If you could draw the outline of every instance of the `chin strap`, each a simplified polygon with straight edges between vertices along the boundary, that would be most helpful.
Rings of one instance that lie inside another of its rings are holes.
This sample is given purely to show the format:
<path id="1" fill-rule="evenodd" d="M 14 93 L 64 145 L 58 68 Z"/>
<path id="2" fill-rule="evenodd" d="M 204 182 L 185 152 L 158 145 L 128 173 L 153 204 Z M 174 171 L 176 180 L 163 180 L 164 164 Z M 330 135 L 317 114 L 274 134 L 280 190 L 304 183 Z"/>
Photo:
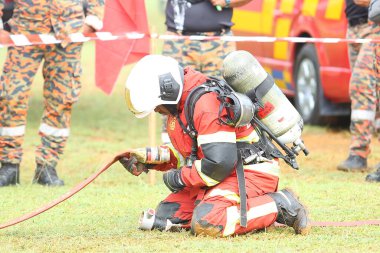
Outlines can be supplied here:
<path id="1" fill-rule="evenodd" d="M 175 116 L 176 115 L 178 114 L 177 104 L 163 104 L 162 106 L 167 109 L 170 113 L 170 114 Z"/>

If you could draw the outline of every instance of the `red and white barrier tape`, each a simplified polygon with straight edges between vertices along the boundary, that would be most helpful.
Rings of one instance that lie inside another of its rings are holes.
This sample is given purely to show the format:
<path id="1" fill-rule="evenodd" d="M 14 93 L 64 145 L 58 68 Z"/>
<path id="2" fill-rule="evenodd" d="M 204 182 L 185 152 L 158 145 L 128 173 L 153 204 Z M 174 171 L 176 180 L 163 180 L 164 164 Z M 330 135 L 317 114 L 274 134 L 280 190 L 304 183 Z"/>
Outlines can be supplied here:
<path id="1" fill-rule="evenodd" d="M 26 35 L 22 34 L 15 34 L 17 35 L 10 34 L 8 38 L 1 38 L 5 42 L 0 43 L 0 47 L 15 46 L 43 45 L 48 44 L 57 44 L 63 41 L 58 39 L 52 34 L 30 34 Z M 85 42 L 93 40 L 98 40 L 107 41 L 128 39 L 131 40 L 141 39 L 147 36 L 141 33 L 131 32 L 132 33 L 127 33 L 113 34 L 109 32 L 97 32 L 89 34 L 78 33 L 74 33 L 69 35 L 67 39 L 68 42 Z"/>
<path id="2" fill-rule="evenodd" d="M 163 40 L 176 40 L 180 39 L 199 40 L 217 40 L 241 42 L 257 42 L 270 43 L 282 41 L 296 43 L 358 43 L 360 44 L 372 42 L 376 43 L 380 42 L 380 39 L 357 39 L 335 38 L 319 38 L 297 37 L 280 37 L 258 36 L 214 36 L 192 35 L 187 36 L 175 35 L 145 34 L 136 32 L 120 33 L 115 34 L 108 32 L 98 32 L 90 34 L 74 33 L 68 36 L 67 41 L 72 42 L 85 42 L 93 40 L 109 41 L 116 40 L 125 40 L 127 39 L 132 40 L 148 38 Z M 13 34 L 6 38 L 1 39 L 5 42 L 0 43 L 0 47 L 15 46 L 39 45 L 50 44 L 57 44 L 63 42 L 51 34 L 37 34 L 27 35 L 19 34 L 13 35 Z"/>

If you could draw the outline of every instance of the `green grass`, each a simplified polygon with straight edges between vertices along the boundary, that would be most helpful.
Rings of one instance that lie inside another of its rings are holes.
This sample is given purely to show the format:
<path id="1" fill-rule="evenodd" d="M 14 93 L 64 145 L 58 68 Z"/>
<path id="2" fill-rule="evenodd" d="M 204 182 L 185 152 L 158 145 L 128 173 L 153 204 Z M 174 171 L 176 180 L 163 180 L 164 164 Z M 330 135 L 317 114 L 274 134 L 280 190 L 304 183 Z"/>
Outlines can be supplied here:
<path id="1" fill-rule="evenodd" d="M 295 236 L 290 228 L 277 228 L 273 231 L 220 239 L 193 236 L 188 232 L 175 233 L 145 232 L 137 229 L 138 218 L 142 210 L 156 206 L 169 192 L 161 181 L 161 173 L 156 173 L 157 184 L 150 185 L 148 176 L 132 177 L 119 164 L 115 164 L 90 185 L 73 197 L 52 209 L 32 219 L 0 231 L 0 252 L 239 252 L 379 252 L 380 226 L 370 226 L 347 228 L 328 227 L 324 228 L 314 228 L 309 236 Z M 94 87 L 93 48 L 92 43 L 86 43 L 83 54 L 83 62 L 84 70 L 82 95 L 73 112 L 71 135 L 64 154 L 58 166 L 58 172 L 65 181 L 66 185 L 60 188 L 50 188 L 31 184 L 34 168 L 34 149 L 40 141 L 37 134 L 42 108 L 41 77 L 35 80 L 29 111 L 27 130 L 24 146 L 25 152 L 21 170 L 21 184 L 15 187 L 0 188 L 0 224 L 34 210 L 60 196 L 88 177 L 119 152 L 129 148 L 142 147 L 149 144 L 147 120 L 137 120 L 127 110 L 123 97 L 124 90 L 123 86 L 128 73 L 128 68 L 124 69 L 117 83 L 117 87 L 111 96 L 107 96 Z M 330 168 L 346 154 L 346 147 L 338 148 L 336 154 L 326 154 L 323 146 L 329 143 L 320 143 L 319 148 L 314 148 L 310 157 L 300 159 L 301 169 L 297 171 L 292 170 L 284 165 L 281 181 L 281 187 L 292 187 L 308 206 L 312 219 L 316 221 L 346 221 L 380 219 L 380 184 L 370 184 L 363 182 L 363 174 L 354 174 L 340 173 Z M 328 128 L 306 127 L 305 135 L 323 135 L 331 133 Z M 156 141 L 159 141 L 159 118 L 157 117 Z M 380 159 L 378 153 L 374 152 L 375 158 Z M 380 150 L 377 145 L 374 151 Z"/>
<path id="2" fill-rule="evenodd" d="M 246 235 L 232 238 L 216 239 L 204 237 L 193 237 L 187 232 L 176 233 L 144 232 L 137 229 L 138 218 L 141 211 L 149 207 L 153 207 L 169 193 L 160 179 L 161 173 L 156 173 L 157 184 L 153 185 L 148 184 L 148 176 L 134 177 L 127 173 L 119 164 L 116 164 L 85 189 L 67 201 L 39 216 L 20 224 L 0 231 L 1 252 L 197 252 L 293 252 L 297 251 L 314 252 L 372 252 L 378 251 L 379 226 L 348 228 L 314 228 L 308 237 L 295 236 L 290 228 L 278 228 L 270 232 Z M 146 146 L 149 142 L 147 120 L 137 120 L 128 112 L 123 99 L 124 84 L 129 68 L 123 70 L 114 93 L 108 97 L 93 86 L 93 46 L 90 42 L 84 46 L 83 60 L 85 68 L 83 80 L 84 86 L 80 100 L 74 109 L 72 124 L 72 132 L 65 153 L 58 167 L 59 174 L 65 181 L 66 185 L 61 188 L 49 188 L 31 184 L 34 167 L 34 149 L 39 141 L 37 134 L 42 107 L 41 84 L 40 77 L 35 81 L 30 106 L 25 144 L 25 155 L 22 164 L 21 185 L 14 187 L 0 188 L 0 223 L 4 222 L 36 209 L 63 194 L 96 171 L 117 153 L 129 148 Z M 312 156 L 300 160 L 301 170 L 295 171 L 284 166 L 281 185 L 291 187 L 297 191 L 309 208 L 312 219 L 316 221 L 346 221 L 376 219 L 380 218 L 379 184 L 367 184 L 363 182 L 363 174 L 344 174 L 326 169 L 329 164 L 322 148 L 313 151 Z M 305 135 L 323 135 L 331 132 L 325 128 L 308 127 L 305 131 Z M 159 127 L 157 127 L 157 143 L 159 140 Z M 157 116 L 157 124 L 161 123 Z"/>

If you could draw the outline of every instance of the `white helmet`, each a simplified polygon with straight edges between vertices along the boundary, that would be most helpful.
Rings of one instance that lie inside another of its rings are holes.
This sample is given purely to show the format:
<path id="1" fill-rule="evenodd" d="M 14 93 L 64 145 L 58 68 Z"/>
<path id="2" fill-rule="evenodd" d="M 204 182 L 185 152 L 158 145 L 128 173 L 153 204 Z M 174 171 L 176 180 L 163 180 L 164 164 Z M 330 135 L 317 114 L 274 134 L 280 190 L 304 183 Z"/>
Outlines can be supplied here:
<path id="1" fill-rule="evenodd" d="M 149 55 L 142 58 L 132 69 L 128 77 L 126 84 L 126 99 L 128 107 L 132 113 L 134 113 L 137 118 L 143 118 L 153 111 L 158 105 L 176 105 L 180 100 L 183 88 L 183 70 L 175 59 L 166 56 L 158 55 Z"/>

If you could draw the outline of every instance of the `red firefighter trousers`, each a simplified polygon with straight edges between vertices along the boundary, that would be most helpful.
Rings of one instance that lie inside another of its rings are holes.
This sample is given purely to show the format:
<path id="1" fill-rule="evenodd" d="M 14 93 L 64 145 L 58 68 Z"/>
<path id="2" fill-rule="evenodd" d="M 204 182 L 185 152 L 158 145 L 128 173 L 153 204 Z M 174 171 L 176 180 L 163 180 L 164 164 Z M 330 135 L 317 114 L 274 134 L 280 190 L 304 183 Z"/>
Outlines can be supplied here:
<path id="1" fill-rule="evenodd" d="M 168 219 L 174 223 L 182 223 L 184 228 L 191 228 L 192 232 L 196 234 L 203 234 L 213 236 L 228 236 L 238 234 L 242 234 L 267 227 L 275 222 L 277 215 L 277 208 L 273 199 L 267 195 L 267 193 L 276 192 L 278 184 L 278 173 L 266 173 L 270 171 L 263 172 L 256 168 L 268 163 L 261 163 L 263 164 L 251 165 L 253 169 L 245 168 L 245 173 L 247 200 L 247 213 L 248 223 L 246 228 L 240 226 L 240 201 L 237 178 L 235 173 L 233 173 L 221 183 L 209 189 L 186 189 L 180 192 L 171 194 L 158 205 L 157 212 L 157 217 Z"/>

